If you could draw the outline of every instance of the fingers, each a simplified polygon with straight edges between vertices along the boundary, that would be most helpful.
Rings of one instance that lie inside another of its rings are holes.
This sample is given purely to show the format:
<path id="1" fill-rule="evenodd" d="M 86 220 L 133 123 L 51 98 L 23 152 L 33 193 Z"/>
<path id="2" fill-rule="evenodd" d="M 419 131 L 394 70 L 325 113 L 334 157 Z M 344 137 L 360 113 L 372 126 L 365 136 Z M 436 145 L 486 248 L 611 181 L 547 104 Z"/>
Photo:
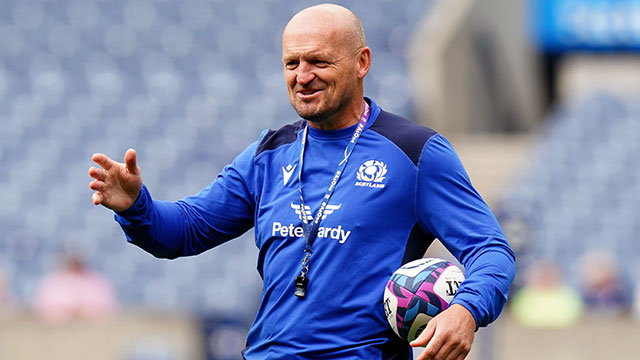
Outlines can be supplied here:
<path id="1" fill-rule="evenodd" d="M 417 360 L 434 360 L 447 359 L 441 355 L 446 354 L 450 351 L 443 351 L 442 346 L 443 348 L 443 341 L 442 337 L 435 336 L 431 338 L 428 342 L 428 344 L 425 349 Z"/>
<path id="2" fill-rule="evenodd" d="M 416 360 L 461 360 L 465 358 L 467 353 L 461 350 L 456 348 L 454 344 L 446 343 L 436 336 L 429 344 Z"/>
<path id="3" fill-rule="evenodd" d="M 464 351 L 464 349 L 456 348 L 452 348 L 447 352 L 443 352 L 444 347 L 440 352 L 441 353 L 449 354 L 443 357 L 437 357 L 437 359 L 450 360 L 464 360 L 468 354 L 470 352 L 468 351 Z"/>
<path id="4" fill-rule="evenodd" d="M 453 360 L 464 360 L 466 357 L 468 353 L 469 352 L 463 352 L 457 351 L 459 352 L 452 352 L 449 357 Z"/>
<path id="5" fill-rule="evenodd" d="M 420 335 L 414 340 L 410 343 L 410 346 L 414 347 L 423 346 L 429 342 L 433 336 L 435 332 L 435 326 L 432 326 L 436 323 L 434 322 L 430 322 Z"/>
<path id="6" fill-rule="evenodd" d="M 424 350 L 416 360 L 464 360 L 470 351 L 470 346 L 464 344 L 448 338 L 444 336 L 436 334 Z"/>
<path id="7" fill-rule="evenodd" d="M 97 153 L 92 156 L 92 160 L 103 168 L 108 171 L 113 166 L 117 165 L 117 162 L 114 161 L 105 155 L 100 153 Z"/>
<path id="8" fill-rule="evenodd" d="M 456 345 L 441 339 L 438 339 L 439 346 L 437 350 L 433 353 L 432 357 L 426 357 L 430 360 L 432 359 L 439 360 L 456 360 L 459 352 L 455 347 Z M 430 353 L 425 348 L 425 352 Z"/>
<path id="9" fill-rule="evenodd" d="M 137 160 L 136 151 L 133 149 L 128 149 L 126 153 L 125 154 L 125 162 L 127 169 L 130 173 L 134 175 L 138 175 L 140 174 L 140 170 L 137 164 Z"/>
<path id="10" fill-rule="evenodd" d="M 444 332 L 436 332 L 429 341 L 425 349 L 416 360 L 464 360 L 470 351 L 471 347 L 465 340 L 459 339 L 454 335 Z"/>
<path id="11" fill-rule="evenodd" d="M 98 192 L 97 192 L 92 195 L 92 200 L 94 205 L 98 205 L 101 204 L 104 199 L 104 195 L 102 193 Z"/>
<path id="12" fill-rule="evenodd" d="M 115 163 L 104 154 L 97 153 L 92 156 L 92 160 L 102 167 L 104 169 L 100 169 L 93 166 L 89 168 L 89 173 L 90 177 L 96 179 L 90 183 L 89 188 L 97 192 L 92 194 L 92 201 L 94 205 L 100 205 L 104 200 L 104 194 L 101 192 L 106 189 L 106 185 L 104 181 L 106 180 L 108 175 L 107 172 Z"/>
<path id="13" fill-rule="evenodd" d="M 106 192 L 108 189 L 108 187 L 106 183 L 102 181 L 98 180 L 95 180 L 91 182 L 89 186 L 91 190 L 102 192 Z"/>
<path id="14" fill-rule="evenodd" d="M 91 177 L 97 180 L 104 181 L 107 179 L 107 173 L 105 170 L 94 167 L 90 167 L 89 172 L 90 177 Z"/>
<path id="15" fill-rule="evenodd" d="M 137 164 L 137 157 L 135 149 L 129 149 L 125 154 L 125 165 L 128 172 L 134 175 L 140 175 L 140 170 Z M 92 160 L 102 167 L 104 170 L 109 171 L 113 167 L 117 165 L 121 166 L 122 164 L 112 160 L 107 156 L 101 153 L 97 153 L 92 156 Z M 89 175 L 94 178 L 100 180 L 105 180 L 108 176 L 106 172 L 92 166 L 89 170 Z"/>
<path id="16" fill-rule="evenodd" d="M 421 335 L 409 345 L 416 346 L 427 344 L 426 348 L 416 360 L 459 360 L 464 359 L 471 350 L 476 324 L 475 320 L 469 311 L 463 306 L 454 304 L 431 320 Z"/>
<path id="17" fill-rule="evenodd" d="M 429 343 L 431 346 L 431 341 L 434 335 L 436 327 L 434 325 L 435 321 L 432 320 L 417 338 L 409 344 L 413 347 L 424 346 Z M 427 352 L 427 349 L 425 349 L 416 360 L 422 360 L 433 359 L 432 355 L 433 351 Z"/>

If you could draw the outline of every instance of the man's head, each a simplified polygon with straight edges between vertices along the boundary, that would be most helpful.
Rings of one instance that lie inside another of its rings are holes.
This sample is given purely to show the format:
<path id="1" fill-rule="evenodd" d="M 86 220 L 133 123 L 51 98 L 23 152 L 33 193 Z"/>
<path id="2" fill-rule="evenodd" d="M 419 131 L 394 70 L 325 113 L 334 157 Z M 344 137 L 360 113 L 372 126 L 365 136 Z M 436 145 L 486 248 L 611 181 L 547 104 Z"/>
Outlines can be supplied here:
<path id="1" fill-rule="evenodd" d="M 351 11 L 341 6 L 330 4 L 322 4 L 305 9 L 296 14 L 286 26 L 282 36 L 284 73 L 291 103 L 300 116 L 310 121 L 312 125 L 321 128 L 338 128 L 350 125 L 354 116 L 358 118 L 362 110 L 363 80 L 369 70 L 371 56 L 360 21 Z"/>

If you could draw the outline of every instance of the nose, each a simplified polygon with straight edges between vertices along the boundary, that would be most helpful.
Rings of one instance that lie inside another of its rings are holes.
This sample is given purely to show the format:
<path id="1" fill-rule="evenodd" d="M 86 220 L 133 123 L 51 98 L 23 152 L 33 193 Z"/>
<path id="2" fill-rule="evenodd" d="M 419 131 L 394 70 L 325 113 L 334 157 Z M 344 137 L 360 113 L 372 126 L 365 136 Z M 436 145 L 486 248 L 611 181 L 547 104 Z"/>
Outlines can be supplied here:
<path id="1" fill-rule="evenodd" d="M 315 75 L 313 71 L 312 67 L 309 63 L 303 62 L 301 62 L 298 67 L 296 77 L 296 82 L 301 85 L 304 86 L 308 84 L 315 79 Z"/>

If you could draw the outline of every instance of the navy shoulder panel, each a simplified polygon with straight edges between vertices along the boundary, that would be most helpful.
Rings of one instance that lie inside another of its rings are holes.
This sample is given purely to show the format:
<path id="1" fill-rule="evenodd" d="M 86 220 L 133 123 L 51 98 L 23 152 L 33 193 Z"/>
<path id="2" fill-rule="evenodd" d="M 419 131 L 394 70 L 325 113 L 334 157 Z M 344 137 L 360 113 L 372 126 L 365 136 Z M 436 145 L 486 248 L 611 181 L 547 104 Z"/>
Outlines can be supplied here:
<path id="1" fill-rule="evenodd" d="M 394 114 L 382 110 L 376 120 L 369 129 L 380 134 L 388 139 L 398 146 L 410 159 L 417 166 L 420 155 L 425 144 L 431 137 L 437 134 L 433 129 L 413 123 L 409 120 Z"/>
<path id="2" fill-rule="evenodd" d="M 277 130 L 269 130 L 264 136 L 258 145 L 256 152 L 256 157 L 265 151 L 273 150 L 279 147 L 279 146 L 295 142 L 297 138 L 297 133 L 306 126 L 306 120 L 300 120 L 294 123 L 286 125 Z"/>

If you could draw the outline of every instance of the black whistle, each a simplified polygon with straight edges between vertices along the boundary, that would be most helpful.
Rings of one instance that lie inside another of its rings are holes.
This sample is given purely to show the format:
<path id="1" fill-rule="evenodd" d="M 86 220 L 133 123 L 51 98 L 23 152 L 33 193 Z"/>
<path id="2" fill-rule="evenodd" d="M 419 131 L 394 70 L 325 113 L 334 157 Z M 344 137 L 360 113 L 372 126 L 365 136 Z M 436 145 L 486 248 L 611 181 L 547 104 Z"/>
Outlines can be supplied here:
<path id="1" fill-rule="evenodd" d="M 297 276 L 295 280 L 295 296 L 299 297 L 300 298 L 305 298 L 306 294 L 306 290 L 308 283 L 309 279 L 304 276 Z"/>

